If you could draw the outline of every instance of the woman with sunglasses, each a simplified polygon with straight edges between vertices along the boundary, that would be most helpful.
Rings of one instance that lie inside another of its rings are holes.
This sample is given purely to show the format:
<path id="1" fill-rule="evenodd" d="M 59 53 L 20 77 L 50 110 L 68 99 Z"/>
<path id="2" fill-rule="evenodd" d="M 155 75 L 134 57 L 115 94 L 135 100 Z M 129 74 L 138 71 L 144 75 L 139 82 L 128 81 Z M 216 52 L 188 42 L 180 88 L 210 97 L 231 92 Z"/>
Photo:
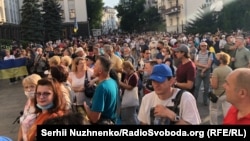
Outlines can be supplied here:
<path id="1" fill-rule="evenodd" d="M 38 82 L 35 93 L 35 102 L 34 100 L 35 108 L 35 113 L 37 116 L 36 120 L 35 121 L 30 128 L 27 135 L 27 139 L 30 141 L 36 140 L 37 126 L 43 124 L 44 121 L 48 119 L 60 116 L 62 116 L 66 113 L 65 109 L 65 105 L 66 103 L 61 90 L 60 88 L 60 84 L 55 79 L 47 78 L 43 78 L 38 81 Z"/>

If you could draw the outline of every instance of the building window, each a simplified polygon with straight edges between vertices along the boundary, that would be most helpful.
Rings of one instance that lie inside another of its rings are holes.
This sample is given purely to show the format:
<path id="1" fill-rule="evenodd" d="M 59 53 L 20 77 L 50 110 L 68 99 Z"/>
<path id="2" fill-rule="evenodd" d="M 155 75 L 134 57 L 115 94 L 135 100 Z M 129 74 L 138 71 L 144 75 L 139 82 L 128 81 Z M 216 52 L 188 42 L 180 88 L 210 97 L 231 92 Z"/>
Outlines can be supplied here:
<path id="1" fill-rule="evenodd" d="M 170 22 L 170 26 L 174 25 L 173 24 L 173 19 L 171 17 Z"/>
<path id="2" fill-rule="evenodd" d="M 75 18 L 75 9 L 70 9 L 70 10 L 69 14 L 71 19 Z"/>

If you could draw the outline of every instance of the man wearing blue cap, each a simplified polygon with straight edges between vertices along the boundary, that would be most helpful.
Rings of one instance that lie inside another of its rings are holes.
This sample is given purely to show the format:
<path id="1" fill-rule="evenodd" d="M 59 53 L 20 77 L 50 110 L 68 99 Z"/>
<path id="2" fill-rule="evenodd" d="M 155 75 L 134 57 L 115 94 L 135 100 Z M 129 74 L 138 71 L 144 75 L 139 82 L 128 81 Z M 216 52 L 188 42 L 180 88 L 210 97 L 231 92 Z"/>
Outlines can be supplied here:
<path id="1" fill-rule="evenodd" d="M 201 123 L 200 115 L 199 114 L 195 99 L 191 93 L 187 91 L 184 91 L 181 97 L 179 106 L 179 113 L 176 113 L 168 108 L 174 106 L 174 102 L 173 101 L 180 90 L 179 88 L 173 88 L 175 81 L 174 77 L 172 76 L 172 72 L 169 66 L 165 64 L 158 64 L 153 67 L 152 75 L 151 73 L 150 77 L 154 90 L 154 91 L 144 96 L 141 103 L 139 111 L 138 118 L 141 124 L 151 125 L 162 124 L 168 124 L 172 123 L 180 125 L 188 125 L 186 124 L 196 125 Z"/>

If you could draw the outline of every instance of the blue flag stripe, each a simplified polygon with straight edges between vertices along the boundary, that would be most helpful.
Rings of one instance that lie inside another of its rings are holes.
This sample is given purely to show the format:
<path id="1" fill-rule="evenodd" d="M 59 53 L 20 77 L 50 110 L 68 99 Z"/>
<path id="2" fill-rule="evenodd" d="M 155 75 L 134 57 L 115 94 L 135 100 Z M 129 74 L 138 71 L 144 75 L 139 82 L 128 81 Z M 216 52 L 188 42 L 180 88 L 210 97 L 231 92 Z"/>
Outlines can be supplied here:
<path id="1" fill-rule="evenodd" d="M 3 69 L 16 68 L 17 67 L 26 66 L 26 58 L 22 58 L 18 59 L 14 59 L 8 60 L 0 61 L 0 70 Z"/>

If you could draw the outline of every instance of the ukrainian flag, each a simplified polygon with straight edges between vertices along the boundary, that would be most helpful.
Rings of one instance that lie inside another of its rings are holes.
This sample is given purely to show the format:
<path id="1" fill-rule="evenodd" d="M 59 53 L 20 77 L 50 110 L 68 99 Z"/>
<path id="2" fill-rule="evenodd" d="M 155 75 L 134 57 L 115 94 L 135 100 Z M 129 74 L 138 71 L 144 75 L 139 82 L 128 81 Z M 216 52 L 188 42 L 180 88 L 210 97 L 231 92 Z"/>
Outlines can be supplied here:
<path id="1" fill-rule="evenodd" d="M 19 77 L 21 76 L 28 75 L 28 72 L 26 66 L 26 58 L 22 58 L 18 59 L 4 60 L 0 61 L 0 79 L 7 79 L 15 77 Z"/>
<path id="2" fill-rule="evenodd" d="M 75 34 L 78 30 L 78 24 L 76 20 L 76 19 L 75 17 L 74 28 L 74 29 Z"/>

